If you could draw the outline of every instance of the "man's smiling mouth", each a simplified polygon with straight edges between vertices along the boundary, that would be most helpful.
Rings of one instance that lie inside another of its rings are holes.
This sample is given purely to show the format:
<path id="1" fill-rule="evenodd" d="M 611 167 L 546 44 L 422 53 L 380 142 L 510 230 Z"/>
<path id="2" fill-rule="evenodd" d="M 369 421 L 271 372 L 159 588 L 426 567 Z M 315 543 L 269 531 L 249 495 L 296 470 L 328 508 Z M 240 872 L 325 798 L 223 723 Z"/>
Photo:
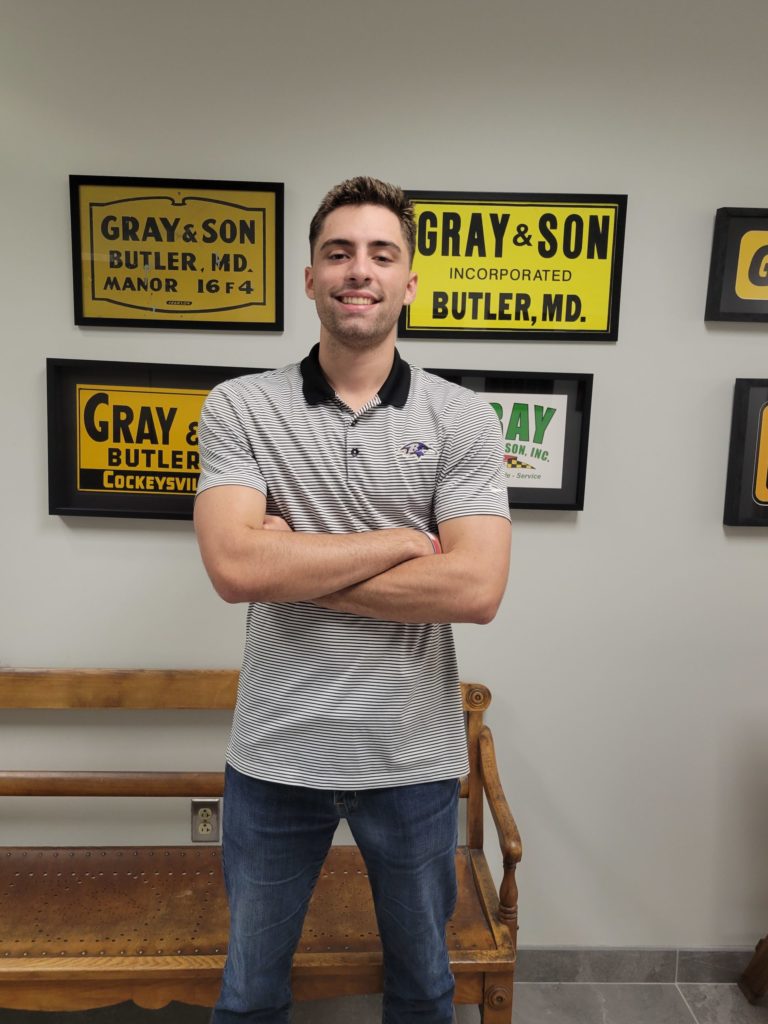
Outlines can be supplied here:
<path id="1" fill-rule="evenodd" d="M 376 300 L 370 297 L 358 296 L 343 296 L 339 299 L 343 304 L 360 305 L 370 305 L 375 304 Z"/>

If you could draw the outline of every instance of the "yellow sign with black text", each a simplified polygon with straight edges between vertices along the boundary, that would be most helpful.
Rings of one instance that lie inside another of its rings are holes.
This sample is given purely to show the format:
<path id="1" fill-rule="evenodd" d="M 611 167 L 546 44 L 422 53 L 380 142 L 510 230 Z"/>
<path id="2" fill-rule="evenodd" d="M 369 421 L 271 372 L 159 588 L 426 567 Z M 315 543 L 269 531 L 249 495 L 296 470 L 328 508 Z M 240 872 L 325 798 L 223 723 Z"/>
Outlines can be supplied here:
<path id="1" fill-rule="evenodd" d="M 612 340 L 617 339 L 622 256 L 627 196 L 541 196 L 411 192 L 416 222 L 416 243 L 413 267 L 419 279 L 416 297 L 401 316 L 400 333 L 403 337 L 459 337 Z"/>
<path id="2" fill-rule="evenodd" d="M 762 406 L 758 419 L 758 428 L 755 481 L 754 486 L 754 500 L 761 505 L 768 505 L 768 404 Z"/>
<path id="3" fill-rule="evenodd" d="M 768 231 L 749 230 L 742 235 L 740 241 L 736 272 L 735 291 L 738 297 L 745 300 L 768 300 Z"/>
<path id="4" fill-rule="evenodd" d="M 724 207 L 716 211 L 705 312 L 705 321 L 722 321 L 768 322 L 768 209 Z"/>
<path id="5" fill-rule="evenodd" d="M 197 430 L 201 407 L 209 391 L 202 390 L 114 385 L 76 384 L 77 425 L 76 429 L 78 490 L 84 492 L 101 492 L 163 496 L 195 493 L 199 474 L 199 458 Z"/>
<path id="6" fill-rule="evenodd" d="M 71 182 L 75 275 L 76 323 L 241 329 L 282 329 L 282 185 L 88 177 L 72 177 Z"/>

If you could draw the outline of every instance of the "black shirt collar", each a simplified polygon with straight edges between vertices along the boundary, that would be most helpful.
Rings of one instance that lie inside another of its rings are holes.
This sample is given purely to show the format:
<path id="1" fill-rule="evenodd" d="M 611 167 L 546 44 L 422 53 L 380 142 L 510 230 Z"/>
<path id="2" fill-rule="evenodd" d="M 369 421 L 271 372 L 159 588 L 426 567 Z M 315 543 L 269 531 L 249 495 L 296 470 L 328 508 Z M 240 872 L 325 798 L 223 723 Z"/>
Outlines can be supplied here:
<path id="1" fill-rule="evenodd" d="M 322 372 L 319 361 L 319 344 L 316 344 L 300 364 L 300 368 L 303 380 L 303 394 L 308 404 L 316 405 L 334 398 L 335 393 Z M 410 367 L 395 350 L 393 364 L 388 376 L 378 393 L 382 405 L 390 405 L 396 408 L 402 408 L 405 404 L 409 394 L 411 375 Z"/>

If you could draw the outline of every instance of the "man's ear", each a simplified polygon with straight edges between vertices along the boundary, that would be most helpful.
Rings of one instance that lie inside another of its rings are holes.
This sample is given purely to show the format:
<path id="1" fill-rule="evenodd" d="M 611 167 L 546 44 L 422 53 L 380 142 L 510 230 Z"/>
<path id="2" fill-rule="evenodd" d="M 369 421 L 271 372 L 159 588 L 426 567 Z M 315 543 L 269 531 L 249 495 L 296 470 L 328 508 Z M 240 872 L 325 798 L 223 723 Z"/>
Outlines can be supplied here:
<path id="1" fill-rule="evenodd" d="M 314 279 L 312 266 L 305 267 L 304 273 L 305 277 L 304 285 L 306 294 L 310 299 L 314 299 Z"/>
<path id="2" fill-rule="evenodd" d="M 416 296 L 418 281 L 418 274 L 412 273 L 407 284 L 404 298 L 403 305 L 410 305 Z"/>

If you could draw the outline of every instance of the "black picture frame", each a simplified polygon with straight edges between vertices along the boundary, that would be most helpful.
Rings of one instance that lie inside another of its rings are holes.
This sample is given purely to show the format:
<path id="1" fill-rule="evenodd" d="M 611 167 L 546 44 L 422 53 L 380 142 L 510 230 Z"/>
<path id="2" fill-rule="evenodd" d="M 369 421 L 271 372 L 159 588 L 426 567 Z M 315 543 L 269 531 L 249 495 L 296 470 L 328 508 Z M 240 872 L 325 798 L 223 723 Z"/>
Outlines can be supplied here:
<path id="1" fill-rule="evenodd" d="M 74 322 L 80 326 L 159 328 L 193 330 L 282 331 L 284 319 L 284 184 L 280 183 L 85 175 L 69 176 L 73 274 Z"/>
<path id="2" fill-rule="evenodd" d="M 723 207 L 716 211 L 705 311 L 705 321 L 768 322 L 768 209 Z"/>
<path id="3" fill-rule="evenodd" d="M 416 300 L 402 310 L 397 331 L 400 337 L 456 340 L 599 341 L 618 341 L 623 255 L 628 198 L 627 194 L 467 192 L 435 190 L 405 190 L 416 210 L 416 246 L 413 267 L 420 277 Z M 442 225 L 439 252 L 423 244 L 433 229 L 425 230 L 421 221 L 427 212 Z M 480 217 L 480 225 L 490 220 L 494 206 L 506 209 L 495 217 L 507 217 L 503 236 L 497 219 L 498 236 L 488 227 L 481 233 L 472 217 Z M 596 265 L 604 259 L 606 268 L 599 288 L 592 277 Z M 457 216 L 462 224 L 451 234 L 445 227 L 445 216 Z M 459 327 L 452 305 L 464 295 Z M 440 261 L 470 259 L 470 265 L 442 265 Z M 436 211 L 439 206 L 451 207 L 438 218 Z M 527 297 L 530 308 L 517 307 Z M 438 296 L 445 296 L 445 308 L 438 301 Z M 545 322 L 561 326 L 542 327 Z"/>
<path id="4" fill-rule="evenodd" d="M 558 486 L 543 486 L 542 481 L 534 478 L 541 464 L 537 451 L 542 445 L 531 444 L 531 433 L 535 442 L 534 428 L 530 427 L 528 440 L 517 438 L 510 441 L 511 417 L 505 428 L 504 418 L 500 416 L 502 430 L 505 435 L 505 461 L 524 459 L 531 473 L 524 477 L 526 470 L 515 467 L 514 472 L 519 473 L 522 482 L 508 485 L 509 507 L 516 509 L 583 510 L 584 504 L 593 379 L 593 374 L 571 373 L 442 369 L 429 369 L 432 373 L 484 395 L 520 396 L 520 406 L 527 402 L 526 396 L 559 396 L 554 404 L 565 411 L 565 422 L 559 427 L 561 442 L 559 450 L 560 480 Z M 532 425 L 535 421 L 535 416 L 528 419 Z M 550 463 L 556 465 L 555 460 L 547 458 Z"/>
<path id="5" fill-rule="evenodd" d="M 768 379 L 737 378 L 735 382 L 727 472 L 723 524 L 730 526 L 747 526 L 768 527 Z"/>
<path id="6" fill-rule="evenodd" d="M 49 511 L 51 515 L 191 520 L 199 468 L 195 464 L 197 421 L 190 418 L 212 387 L 224 380 L 261 371 L 254 368 L 48 358 L 46 367 L 47 385 Z"/>

